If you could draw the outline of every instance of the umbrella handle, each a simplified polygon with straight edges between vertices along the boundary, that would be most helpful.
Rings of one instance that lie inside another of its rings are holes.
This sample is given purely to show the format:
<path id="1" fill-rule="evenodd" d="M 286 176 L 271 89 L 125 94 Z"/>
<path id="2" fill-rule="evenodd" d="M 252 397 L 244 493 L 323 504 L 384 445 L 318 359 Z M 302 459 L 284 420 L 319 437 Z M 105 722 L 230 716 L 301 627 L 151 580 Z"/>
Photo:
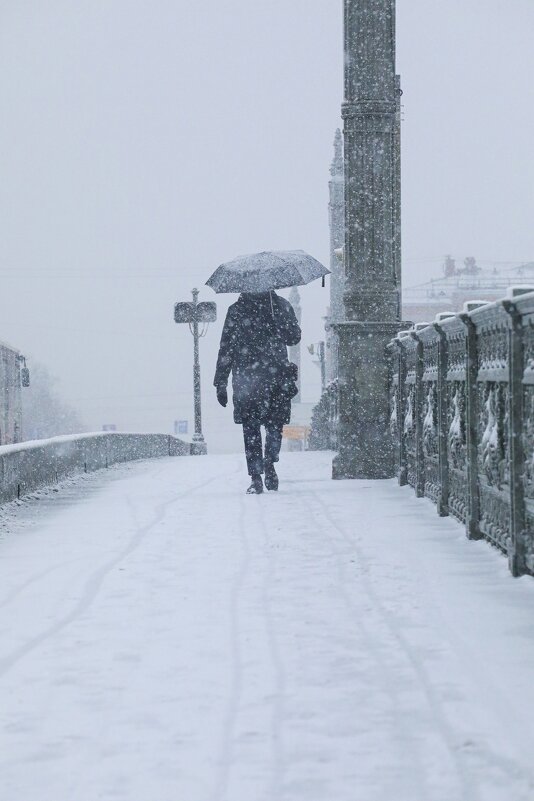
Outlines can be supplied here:
<path id="1" fill-rule="evenodd" d="M 271 307 L 271 310 L 273 319 L 274 321 L 274 310 L 272 296 L 272 291 L 269 291 Z"/>
<path id="2" fill-rule="evenodd" d="M 325 286 L 325 276 L 322 276 L 322 288 L 326 287 Z"/>

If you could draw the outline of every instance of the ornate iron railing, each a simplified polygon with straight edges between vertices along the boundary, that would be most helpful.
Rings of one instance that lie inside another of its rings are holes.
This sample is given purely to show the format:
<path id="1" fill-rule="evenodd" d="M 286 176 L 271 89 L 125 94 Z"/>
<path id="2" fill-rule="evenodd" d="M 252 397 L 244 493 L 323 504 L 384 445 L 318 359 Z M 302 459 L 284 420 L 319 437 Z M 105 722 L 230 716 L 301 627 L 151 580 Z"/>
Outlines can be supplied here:
<path id="1" fill-rule="evenodd" d="M 465 524 L 468 537 L 475 539 L 485 538 L 506 553 L 513 575 L 534 574 L 534 288 L 514 287 L 505 299 L 496 303 L 470 302 L 461 314 L 440 314 L 432 324 L 419 324 L 397 336 L 389 346 L 392 368 L 390 387 L 391 407 L 391 430 L 396 442 L 399 482 L 412 486 L 419 497 L 426 496 L 434 502 L 440 515 L 452 515 Z"/>

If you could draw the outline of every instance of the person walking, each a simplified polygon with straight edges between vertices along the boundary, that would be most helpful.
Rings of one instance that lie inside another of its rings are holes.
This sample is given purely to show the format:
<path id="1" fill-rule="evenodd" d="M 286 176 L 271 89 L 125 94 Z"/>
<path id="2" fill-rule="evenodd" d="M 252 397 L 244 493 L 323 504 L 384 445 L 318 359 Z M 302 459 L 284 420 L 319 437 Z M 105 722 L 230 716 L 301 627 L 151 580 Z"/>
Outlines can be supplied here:
<path id="1" fill-rule="evenodd" d="M 297 393 L 296 380 L 296 366 L 288 362 L 287 346 L 299 344 L 301 337 L 301 331 L 292 305 L 273 291 L 262 292 L 243 292 L 228 310 L 222 334 L 214 380 L 218 401 L 225 408 L 228 402 L 227 385 L 230 372 L 232 376 L 234 422 L 243 426 L 244 445 L 248 471 L 251 479 L 247 494 L 261 494 L 263 490 L 262 474 L 265 474 L 265 487 L 269 490 L 278 491 L 279 481 L 274 465 L 279 459 L 283 426 L 291 420 L 291 399 Z M 261 426 L 265 427 L 265 448 L 263 448 Z"/>

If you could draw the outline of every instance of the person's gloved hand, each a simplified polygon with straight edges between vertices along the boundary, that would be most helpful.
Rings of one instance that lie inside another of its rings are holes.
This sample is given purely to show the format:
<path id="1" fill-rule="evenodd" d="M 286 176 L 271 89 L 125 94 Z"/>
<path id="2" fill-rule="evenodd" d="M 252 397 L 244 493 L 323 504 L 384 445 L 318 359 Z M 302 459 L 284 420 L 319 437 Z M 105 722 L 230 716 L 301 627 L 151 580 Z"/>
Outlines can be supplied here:
<path id="1" fill-rule="evenodd" d="M 226 408 L 228 401 L 227 387 L 223 385 L 219 385 L 216 390 L 218 403 L 222 406 Z"/>

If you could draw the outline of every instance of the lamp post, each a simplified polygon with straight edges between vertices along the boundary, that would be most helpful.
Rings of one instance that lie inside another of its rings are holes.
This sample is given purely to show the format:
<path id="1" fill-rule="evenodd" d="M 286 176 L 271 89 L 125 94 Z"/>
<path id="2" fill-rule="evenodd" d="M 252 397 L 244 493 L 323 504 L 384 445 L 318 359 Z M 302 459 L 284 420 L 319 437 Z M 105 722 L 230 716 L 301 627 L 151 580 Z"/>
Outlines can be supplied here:
<path id="1" fill-rule="evenodd" d="M 174 309 L 174 319 L 176 323 L 187 323 L 192 334 L 194 347 L 193 370 L 194 418 L 194 430 L 192 448 L 191 452 L 195 455 L 203 455 L 207 453 L 207 448 L 202 431 L 201 394 L 201 384 L 199 350 L 199 340 L 206 334 L 210 323 L 216 321 L 216 304 L 212 302 L 198 302 L 199 289 L 194 288 L 192 292 L 193 302 L 176 302 Z"/>

